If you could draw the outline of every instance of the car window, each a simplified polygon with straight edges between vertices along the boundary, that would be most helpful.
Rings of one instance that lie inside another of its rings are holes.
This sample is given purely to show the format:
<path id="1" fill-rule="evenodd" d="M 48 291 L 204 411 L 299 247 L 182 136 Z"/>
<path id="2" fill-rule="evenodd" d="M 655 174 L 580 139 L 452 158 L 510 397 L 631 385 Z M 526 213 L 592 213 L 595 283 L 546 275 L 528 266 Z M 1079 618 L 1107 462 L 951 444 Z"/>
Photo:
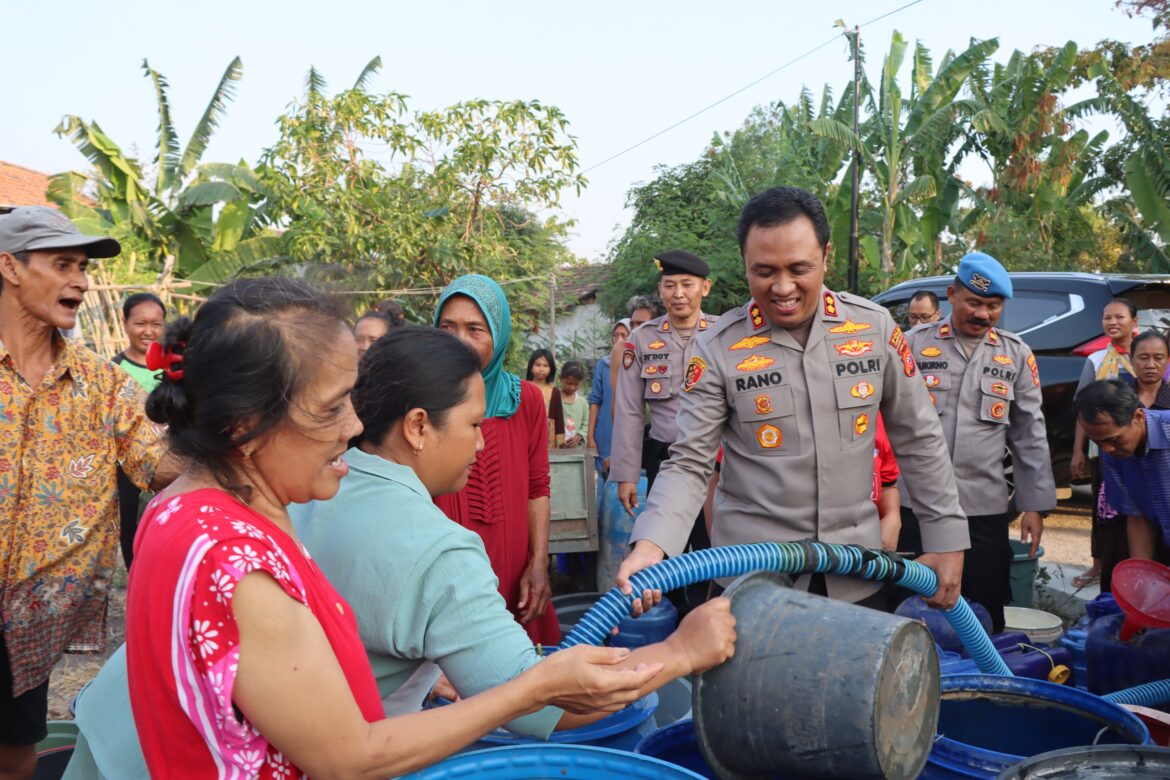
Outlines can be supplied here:
<path id="1" fill-rule="evenodd" d="M 1083 308 L 1083 301 L 1079 296 L 1066 293 L 1026 290 L 1021 290 L 1004 306 L 1004 313 L 999 323 L 999 328 L 1019 334 L 1024 333 L 1044 323 L 1060 318 Z"/>
<path id="2" fill-rule="evenodd" d="M 1140 329 L 1145 330 L 1153 328 L 1165 332 L 1170 332 L 1170 288 L 1160 285 L 1148 287 L 1144 289 L 1134 289 L 1126 292 L 1124 296 L 1131 301 L 1139 310 L 1138 320 Z"/>

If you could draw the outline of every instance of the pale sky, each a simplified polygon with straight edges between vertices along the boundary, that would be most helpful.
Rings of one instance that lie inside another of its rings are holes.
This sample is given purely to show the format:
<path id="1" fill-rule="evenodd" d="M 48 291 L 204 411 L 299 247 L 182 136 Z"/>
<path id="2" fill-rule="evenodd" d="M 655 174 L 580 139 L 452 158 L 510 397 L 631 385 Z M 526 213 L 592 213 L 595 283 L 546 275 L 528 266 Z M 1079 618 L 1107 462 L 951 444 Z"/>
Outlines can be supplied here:
<path id="1" fill-rule="evenodd" d="M 314 64 L 334 88 L 347 87 L 373 55 L 381 55 L 385 66 L 370 87 L 408 93 L 411 109 L 430 110 L 469 98 L 536 99 L 559 106 L 569 118 L 586 169 L 767 74 L 833 36 L 835 19 L 860 24 L 907 4 L 911 0 L 823 0 L 819 2 L 694 2 L 690 0 L 565 3 L 506 0 L 491 2 L 234 1 L 108 0 L 104 3 L 0 1 L 5 76 L 0 84 L 0 159 L 50 173 L 88 166 L 72 144 L 50 132 L 65 113 L 96 120 L 115 141 L 149 159 L 156 130 L 155 97 L 140 67 L 143 57 L 168 79 L 175 122 L 184 145 L 228 61 L 240 54 L 245 74 L 203 161 L 254 161 L 276 138 L 275 120 L 302 91 L 305 73 Z M 1000 38 L 999 62 L 1012 52 L 1074 40 L 1084 48 L 1106 37 L 1140 44 L 1153 37 L 1148 19 L 1130 19 L 1109 0 L 984 0 L 974 3 L 923 0 L 861 30 L 870 78 L 876 82 L 893 29 L 925 43 L 937 63 L 948 48 L 964 49 L 970 38 Z M 754 106 L 796 98 L 803 84 L 818 92 L 827 81 L 837 95 L 852 74 L 843 37 L 676 129 L 588 173 L 590 185 L 580 197 L 566 192 L 562 212 L 577 221 L 569 246 L 581 256 L 596 261 L 628 221 L 624 198 L 630 186 L 653 178 L 655 166 L 694 161 L 716 131 L 736 129 Z"/>

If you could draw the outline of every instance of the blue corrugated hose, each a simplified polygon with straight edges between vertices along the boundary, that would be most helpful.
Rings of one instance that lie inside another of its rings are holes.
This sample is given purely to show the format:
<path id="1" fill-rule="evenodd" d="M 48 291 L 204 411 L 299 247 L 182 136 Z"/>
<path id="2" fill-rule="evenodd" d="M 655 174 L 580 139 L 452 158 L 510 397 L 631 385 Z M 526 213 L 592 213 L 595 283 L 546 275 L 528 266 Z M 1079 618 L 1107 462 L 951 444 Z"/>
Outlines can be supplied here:
<path id="1" fill-rule="evenodd" d="M 924 565 L 889 554 L 855 545 L 832 544 L 806 540 L 801 542 L 761 543 L 712 548 L 671 558 L 630 577 L 634 594 L 649 589 L 670 590 L 711 579 L 733 577 L 760 570 L 773 571 L 786 574 L 828 573 L 896 583 L 929 598 L 937 589 L 936 573 Z M 629 612 L 635 596 L 626 596 L 616 587 L 604 595 L 578 622 L 561 644 L 562 648 L 583 644 L 602 644 L 612 630 Z M 982 673 L 1008 676 L 1013 675 L 963 598 L 955 606 L 944 613 Z"/>
<path id="2" fill-rule="evenodd" d="M 1104 695 L 1103 698 L 1117 704 L 1130 704 L 1151 707 L 1158 707 L 1170 703 L 1170 680 L 1161 680 L 1121 690 Z"/>

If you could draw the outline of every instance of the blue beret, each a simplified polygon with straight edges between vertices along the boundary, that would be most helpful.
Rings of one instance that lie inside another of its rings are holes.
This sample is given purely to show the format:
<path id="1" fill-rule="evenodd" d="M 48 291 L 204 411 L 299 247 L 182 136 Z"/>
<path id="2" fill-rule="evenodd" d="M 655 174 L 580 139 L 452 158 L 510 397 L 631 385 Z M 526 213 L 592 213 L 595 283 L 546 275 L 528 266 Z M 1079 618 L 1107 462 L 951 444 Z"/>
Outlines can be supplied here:
<path id="1" fill-rule="evenodd" d="M 1008 272 L 994 257 L 981 252 L 972 252 L 961 258 L 957 273 L 957 279 L 962 285 L 975 294 L 982 297 L 1002 297 L 1009 300 L 1013 295 L 1013 286 Z"/>
<path id="2" fill-rule="evenodd" d="M 702 258 L 690 252 L 679 249 L 672 249 L 660 253 L 654 256 L 653 261 L 656 269 L 663 275 L 687 274 L 705 278 L 710 275 L 710 269 L 708 263 Z"/>

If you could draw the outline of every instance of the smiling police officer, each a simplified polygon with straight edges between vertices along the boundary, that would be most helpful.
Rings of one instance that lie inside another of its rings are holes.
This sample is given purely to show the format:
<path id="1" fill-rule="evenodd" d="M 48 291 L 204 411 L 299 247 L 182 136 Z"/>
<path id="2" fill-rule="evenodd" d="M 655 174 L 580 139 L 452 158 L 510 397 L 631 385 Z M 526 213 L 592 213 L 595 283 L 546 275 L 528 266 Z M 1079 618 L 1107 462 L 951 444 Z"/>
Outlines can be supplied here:
<path id="1" fill-rule="evenodd" d="M 724 460 L 716 495 L 712 541 L 715 546 L 808 538 L 880 548 L 880 523 L 872 497 L 874 436 L 879 410 L 907 482 L 924 498 L 923 533 L 932 554 L 920 560 L 938 572 L 940 585 L 934 602 L 950 607 L 957 599 L 967 532 L 946 454 L 946 442 L 903 335 L 884 308 L 860 297 L 829 291 L 823 283 L 830 251 L 828 221 L 822 204 L 811 193 L 792 187 L 777 187 L 756 195 L 743 208 L 736 232 L 753 300 L 720 318 L 700 339 L 686 369 L 677 421 L 678 435 L 633 532 L 634 548 L 621 566 L 617 581 L 629 592 L 628 576 L 671 555 L 682 553 L 696 508 L 702 504 L 717 447 L 723 442 Z M 816 575 L 798 580 L 797 587 L 837 598 L 879 606 L 878 583 Z M 640 605 L 652 604 L 655 594 L 645 593 Z"/>
<path id="2" fill-rule="evenodd" d="M 1043 530 L 1043 516 L 1057 504 L 1041 403 L 1040 379 L 1034 355 L 1018 335 L 994 328 L 1013 292 L 1011 278 L 997 259 L 975 251 L 961 259 L 956 278 L 946 292 L 953 311 L 948 319 L 916 327 L 905 336 L 941 421 L 958 486 L 960 504 L 968 517 L 971 542 L 963 569 L 962 595 L 988 608 L 995 632 L 1004 629 L 1004 606 L 1010 599 L 1010 566 L 1013 553 L 1008 539 L 1009 497 L 1004 471 L 1005 445 L 1011 450 L 1017 507 L 1023 511 L 1021 538 L 1029 542 L 1034 556 Z M 911 484 L 906 493 L 915 515 L 921 515 L 931 500 L 917 495 Z M 904 526 L 904 549 L 914 549 L 914 514 Z"/>

